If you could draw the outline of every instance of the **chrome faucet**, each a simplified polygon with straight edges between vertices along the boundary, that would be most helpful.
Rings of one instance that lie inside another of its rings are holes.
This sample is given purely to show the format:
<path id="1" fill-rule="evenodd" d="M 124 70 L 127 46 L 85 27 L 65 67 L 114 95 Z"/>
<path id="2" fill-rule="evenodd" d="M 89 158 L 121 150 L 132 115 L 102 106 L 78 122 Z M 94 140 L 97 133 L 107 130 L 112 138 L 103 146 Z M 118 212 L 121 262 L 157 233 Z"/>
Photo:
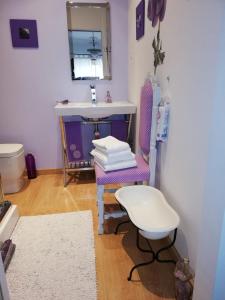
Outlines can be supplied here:
<path id="1" fill-rule="evenodd" d="M 97 103 L 96 94 L 96 90 L 94 85 L 90 85 L 91 90 L 91 94 L 92 104 L 96 104 Z"/>

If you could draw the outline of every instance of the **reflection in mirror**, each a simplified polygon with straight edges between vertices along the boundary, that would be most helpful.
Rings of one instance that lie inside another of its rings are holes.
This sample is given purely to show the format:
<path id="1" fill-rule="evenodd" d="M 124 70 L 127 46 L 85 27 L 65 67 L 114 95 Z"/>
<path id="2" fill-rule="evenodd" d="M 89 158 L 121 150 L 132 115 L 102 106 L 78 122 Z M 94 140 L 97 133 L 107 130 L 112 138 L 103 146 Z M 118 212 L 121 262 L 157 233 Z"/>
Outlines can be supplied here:
<path id="1" fill-rule="evenodd" d="M 101 37 L 101 32 L 93 31 L 69 31 L 70 53 L 72 57 L 71 58 L 73 61 L 73 67 L 75 62 L 76 77 L 75 78 L 74 66 L 72 70 L 72 75 L 73 79 L 81 79 L 87 77 L 95 78 L 100 79 L 104 79 L 103 70 L 103 61 Z"/>
<path id="2" fill-rule="evenodd" d="M 112 79 L 111 74 L 111 44 L 110 21 L 110 16 L 109 3 L 71 3 L 71 1 L 67 3 L 67 11 L 68 29 L 70 53 L 71 69 L 72 80 L 82 80 L 105 79 Z"/>

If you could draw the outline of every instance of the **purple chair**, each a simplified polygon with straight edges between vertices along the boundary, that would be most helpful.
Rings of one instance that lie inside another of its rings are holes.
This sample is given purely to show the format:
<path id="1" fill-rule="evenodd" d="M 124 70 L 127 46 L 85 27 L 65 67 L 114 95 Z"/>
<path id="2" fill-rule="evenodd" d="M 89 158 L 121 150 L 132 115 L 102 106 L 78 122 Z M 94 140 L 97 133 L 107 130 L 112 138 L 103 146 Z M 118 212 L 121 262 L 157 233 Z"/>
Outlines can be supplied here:
<path id="1" fill-rule="evenodd" d="M 151 126 L 152 122 L 153 100 L 153 89 L 152 84 L 149 79 L 142 88 L 141 92 L 140 113 L 139 142 L 140 149 L 141 151 L 141 155 L 136 155 L 137 167 L 115 171 L 109 172 L 105 172 L 95 163 L 95 169 L 97 188 L 98 221 L 98 233 L 103 235 L 104 231 L 104 220 L 113 217 L 121 217 L 126 213 L 122 212 L 113 213 L 109 214 L 104 212 L 104 192 L 115 192 L 115 190 L 109 189 L 105 189 L 105 185 L 110 184 L 128 183 L 141 182 L 149 182 L 150 178 L 150 170 L 148 160 L 150 152 Z"/>

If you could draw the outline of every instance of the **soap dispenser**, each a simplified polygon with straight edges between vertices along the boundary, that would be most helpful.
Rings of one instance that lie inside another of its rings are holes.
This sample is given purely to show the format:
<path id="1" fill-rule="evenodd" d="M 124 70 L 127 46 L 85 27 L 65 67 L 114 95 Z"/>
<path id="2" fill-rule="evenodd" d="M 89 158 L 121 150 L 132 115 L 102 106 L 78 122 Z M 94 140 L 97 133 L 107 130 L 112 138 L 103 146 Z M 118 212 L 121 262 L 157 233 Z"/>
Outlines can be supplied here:
<path id="1" fill-rule="evenodd" d="M 105 102 L 108 103 L 112 103 L 112 98 L 109 91 L 107 91 Z"/>

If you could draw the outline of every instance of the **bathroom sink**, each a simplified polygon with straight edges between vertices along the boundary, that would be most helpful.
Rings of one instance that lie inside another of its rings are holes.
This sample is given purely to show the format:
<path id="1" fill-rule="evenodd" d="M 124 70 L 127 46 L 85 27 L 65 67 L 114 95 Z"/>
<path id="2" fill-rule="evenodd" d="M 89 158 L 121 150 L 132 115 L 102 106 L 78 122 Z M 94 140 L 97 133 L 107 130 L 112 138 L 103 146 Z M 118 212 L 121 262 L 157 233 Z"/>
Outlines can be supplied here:
<path id="1" fill-rule="evenodd" d="M 136 113 L 136 105 L 133 104 L 125 101 L 124 102 L 120 101 L 116 101 L 112 103 L 98 102 L 97 104 L 93 104 L 88 102 L 69 102 L 68 104 L 64 104 L 58 103 L 55 107 L 56 112 L 58 116 L 67 116 L 78 115 L 87 118 L 102 118 L 117 114 L 132 114 Z"/>

